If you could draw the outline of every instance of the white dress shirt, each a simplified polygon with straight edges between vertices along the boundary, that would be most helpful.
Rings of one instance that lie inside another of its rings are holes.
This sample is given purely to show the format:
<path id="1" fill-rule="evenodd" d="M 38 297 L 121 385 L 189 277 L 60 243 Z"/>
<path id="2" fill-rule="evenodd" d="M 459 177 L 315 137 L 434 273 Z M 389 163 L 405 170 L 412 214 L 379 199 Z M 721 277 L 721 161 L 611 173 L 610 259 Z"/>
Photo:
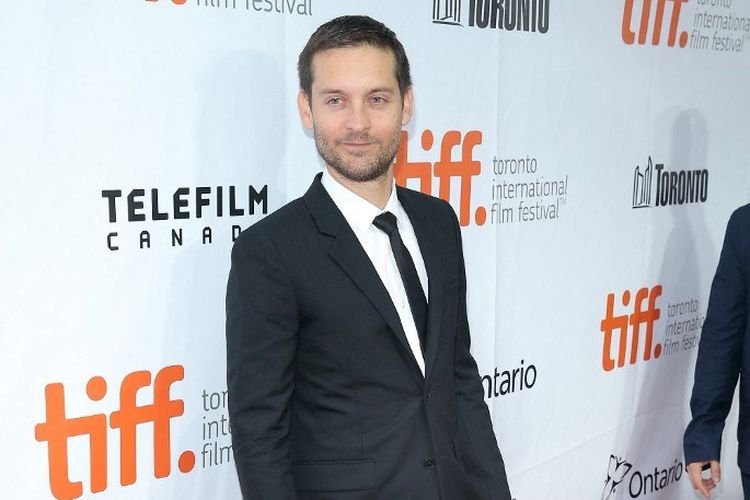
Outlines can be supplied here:
<path id="1" fill-rule="evenodd" d="M 397 224 L 401 239 L 411 255 L 415 265 L 419 279 L 426 297 L 428 297 L 428 280 L 424 262 L 413 227 L 397 196 L 395 182 L 390 196 L 383 210 L 346 188 L 330 175 L 326 166 L 322 176 L 322 184 L 346 219 L 371 261 L 386 289 L 397 311 L 409 345 L 423 375 L 425 371 L 424 362 L 416 326 L 402 279 L 395 260 L 388 235 L 372 224 L 374 218 L 384 212 L 391 212 L 397 219 Z"/>

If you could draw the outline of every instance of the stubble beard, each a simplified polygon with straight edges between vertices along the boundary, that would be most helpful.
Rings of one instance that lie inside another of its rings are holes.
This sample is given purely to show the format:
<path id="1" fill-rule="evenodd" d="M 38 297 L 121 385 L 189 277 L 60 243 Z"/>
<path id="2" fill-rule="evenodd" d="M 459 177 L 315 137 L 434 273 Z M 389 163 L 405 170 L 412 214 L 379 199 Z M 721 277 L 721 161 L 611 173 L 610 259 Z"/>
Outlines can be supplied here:
<path id="1" fill-rule="evenodd" d="M 374 153 L 364 152 L 360 155 L 351 155 L 360 161 L 353 161 L 347 162 L 337 150 L 335 144 L 316 130 L 314 130 L 315 141 L 318 152 L 327 165 L 344 178 L 353 182 L 368 182 L 381 178 L 387 174 L 392 164 L 400 145 L 401 134 L 399 130 L 385 142 L 376 140 L 368 135 L 349 134 L 339 144 L 350 142 L 369 142 L 378 148 Z"/>

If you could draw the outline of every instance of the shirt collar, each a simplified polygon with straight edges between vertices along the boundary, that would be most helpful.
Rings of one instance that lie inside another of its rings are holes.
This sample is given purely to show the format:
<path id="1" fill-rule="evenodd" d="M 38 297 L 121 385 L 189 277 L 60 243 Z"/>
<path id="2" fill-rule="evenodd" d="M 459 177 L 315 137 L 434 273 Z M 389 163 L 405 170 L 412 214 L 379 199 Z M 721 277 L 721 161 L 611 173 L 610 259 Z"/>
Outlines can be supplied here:
<path id="1" fill-rule="evenodd" d="M 397 219 L 402 219 L 405 213 L 398 199 L 396 189 L 395 180 L 389 198 L 383 210 L 351 191 L 337 181 L 329 172 L 328 167 L 324 167 L 321 181 L 324 187 L 346 219 L 352 228 L 358 231 L 363 232 L 367 231 L 372 224 L 373 219 L 378 215 L 384 212 L 388 211 L 394 214 Z"/>

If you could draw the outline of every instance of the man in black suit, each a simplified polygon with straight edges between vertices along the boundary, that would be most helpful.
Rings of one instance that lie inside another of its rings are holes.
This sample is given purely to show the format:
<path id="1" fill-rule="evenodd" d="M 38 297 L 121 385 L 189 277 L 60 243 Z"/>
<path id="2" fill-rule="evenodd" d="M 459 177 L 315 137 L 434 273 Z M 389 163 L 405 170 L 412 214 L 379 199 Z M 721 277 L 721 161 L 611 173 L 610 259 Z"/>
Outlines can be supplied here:
<path id="1" fill-rule="evenodd" d="M 722 433 L 725 421 L 730 409 L 738 377 L 740 381 L 738 439 L 739 443 L 738 462 L 741 472 L 745 500 L 750 500 L 750 378 L 750 325 L 748 318 L 750 307 L 750 204 L 735 210 L 729 221 L 719 262 L 712 286 L 707 314 L 702 331 L 695 371 L 693 391 L 690 404 L 693 418 L 686 430 L 684 438 L 684 453 L 692 485 L 707 499 L 721 477 L 720 463 Z M 710 469 L 710 478 L 702 479 L 701 473 L 704 468 Z"/>
<path id="2" fill-rule="evenodd" d="M 471 355 L 466 309 L 466 287 L 460 229 L 452 208 L 444 201 L 395 186 L 392 168 L 402 128 L 410 119 L 413 103 L 409 65 L 402 45 L 388 28 L 367 16 L 343 16 L 321 26 L 311 37 L 299 58 L 300 91 L 297 104 L 303 124 L 314 131 L 316 146 L 326 165 L 303 197 L 293 201 L 242 233 L 234 245 L 227 294 L 227 360 L 229 403 L 234 455 L 245 500 L 511 500 L 504 465 L 496 442 L 475 361 Z"/>

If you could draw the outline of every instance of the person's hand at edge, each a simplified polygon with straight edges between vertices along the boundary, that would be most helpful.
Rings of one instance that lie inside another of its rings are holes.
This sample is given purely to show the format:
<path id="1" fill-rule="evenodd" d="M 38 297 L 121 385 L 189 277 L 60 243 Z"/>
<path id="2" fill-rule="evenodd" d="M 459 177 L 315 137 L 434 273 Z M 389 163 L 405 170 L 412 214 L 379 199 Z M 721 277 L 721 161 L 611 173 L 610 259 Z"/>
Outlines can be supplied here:
<path id="1" fill-rule="evenodd" d="M 705 461 L 694 462 L 687 465 L 688 472 L 693 488 L 699 491 L 706 500 L 710 500 L 711 496 L 710 491 L 716 487 L 720 480 L 721 472 L 719 462 L 715 460 Z M 705 480 L 702 476 L 702 471 L 710 467 L 711 473 L 711 477 Z"/>

